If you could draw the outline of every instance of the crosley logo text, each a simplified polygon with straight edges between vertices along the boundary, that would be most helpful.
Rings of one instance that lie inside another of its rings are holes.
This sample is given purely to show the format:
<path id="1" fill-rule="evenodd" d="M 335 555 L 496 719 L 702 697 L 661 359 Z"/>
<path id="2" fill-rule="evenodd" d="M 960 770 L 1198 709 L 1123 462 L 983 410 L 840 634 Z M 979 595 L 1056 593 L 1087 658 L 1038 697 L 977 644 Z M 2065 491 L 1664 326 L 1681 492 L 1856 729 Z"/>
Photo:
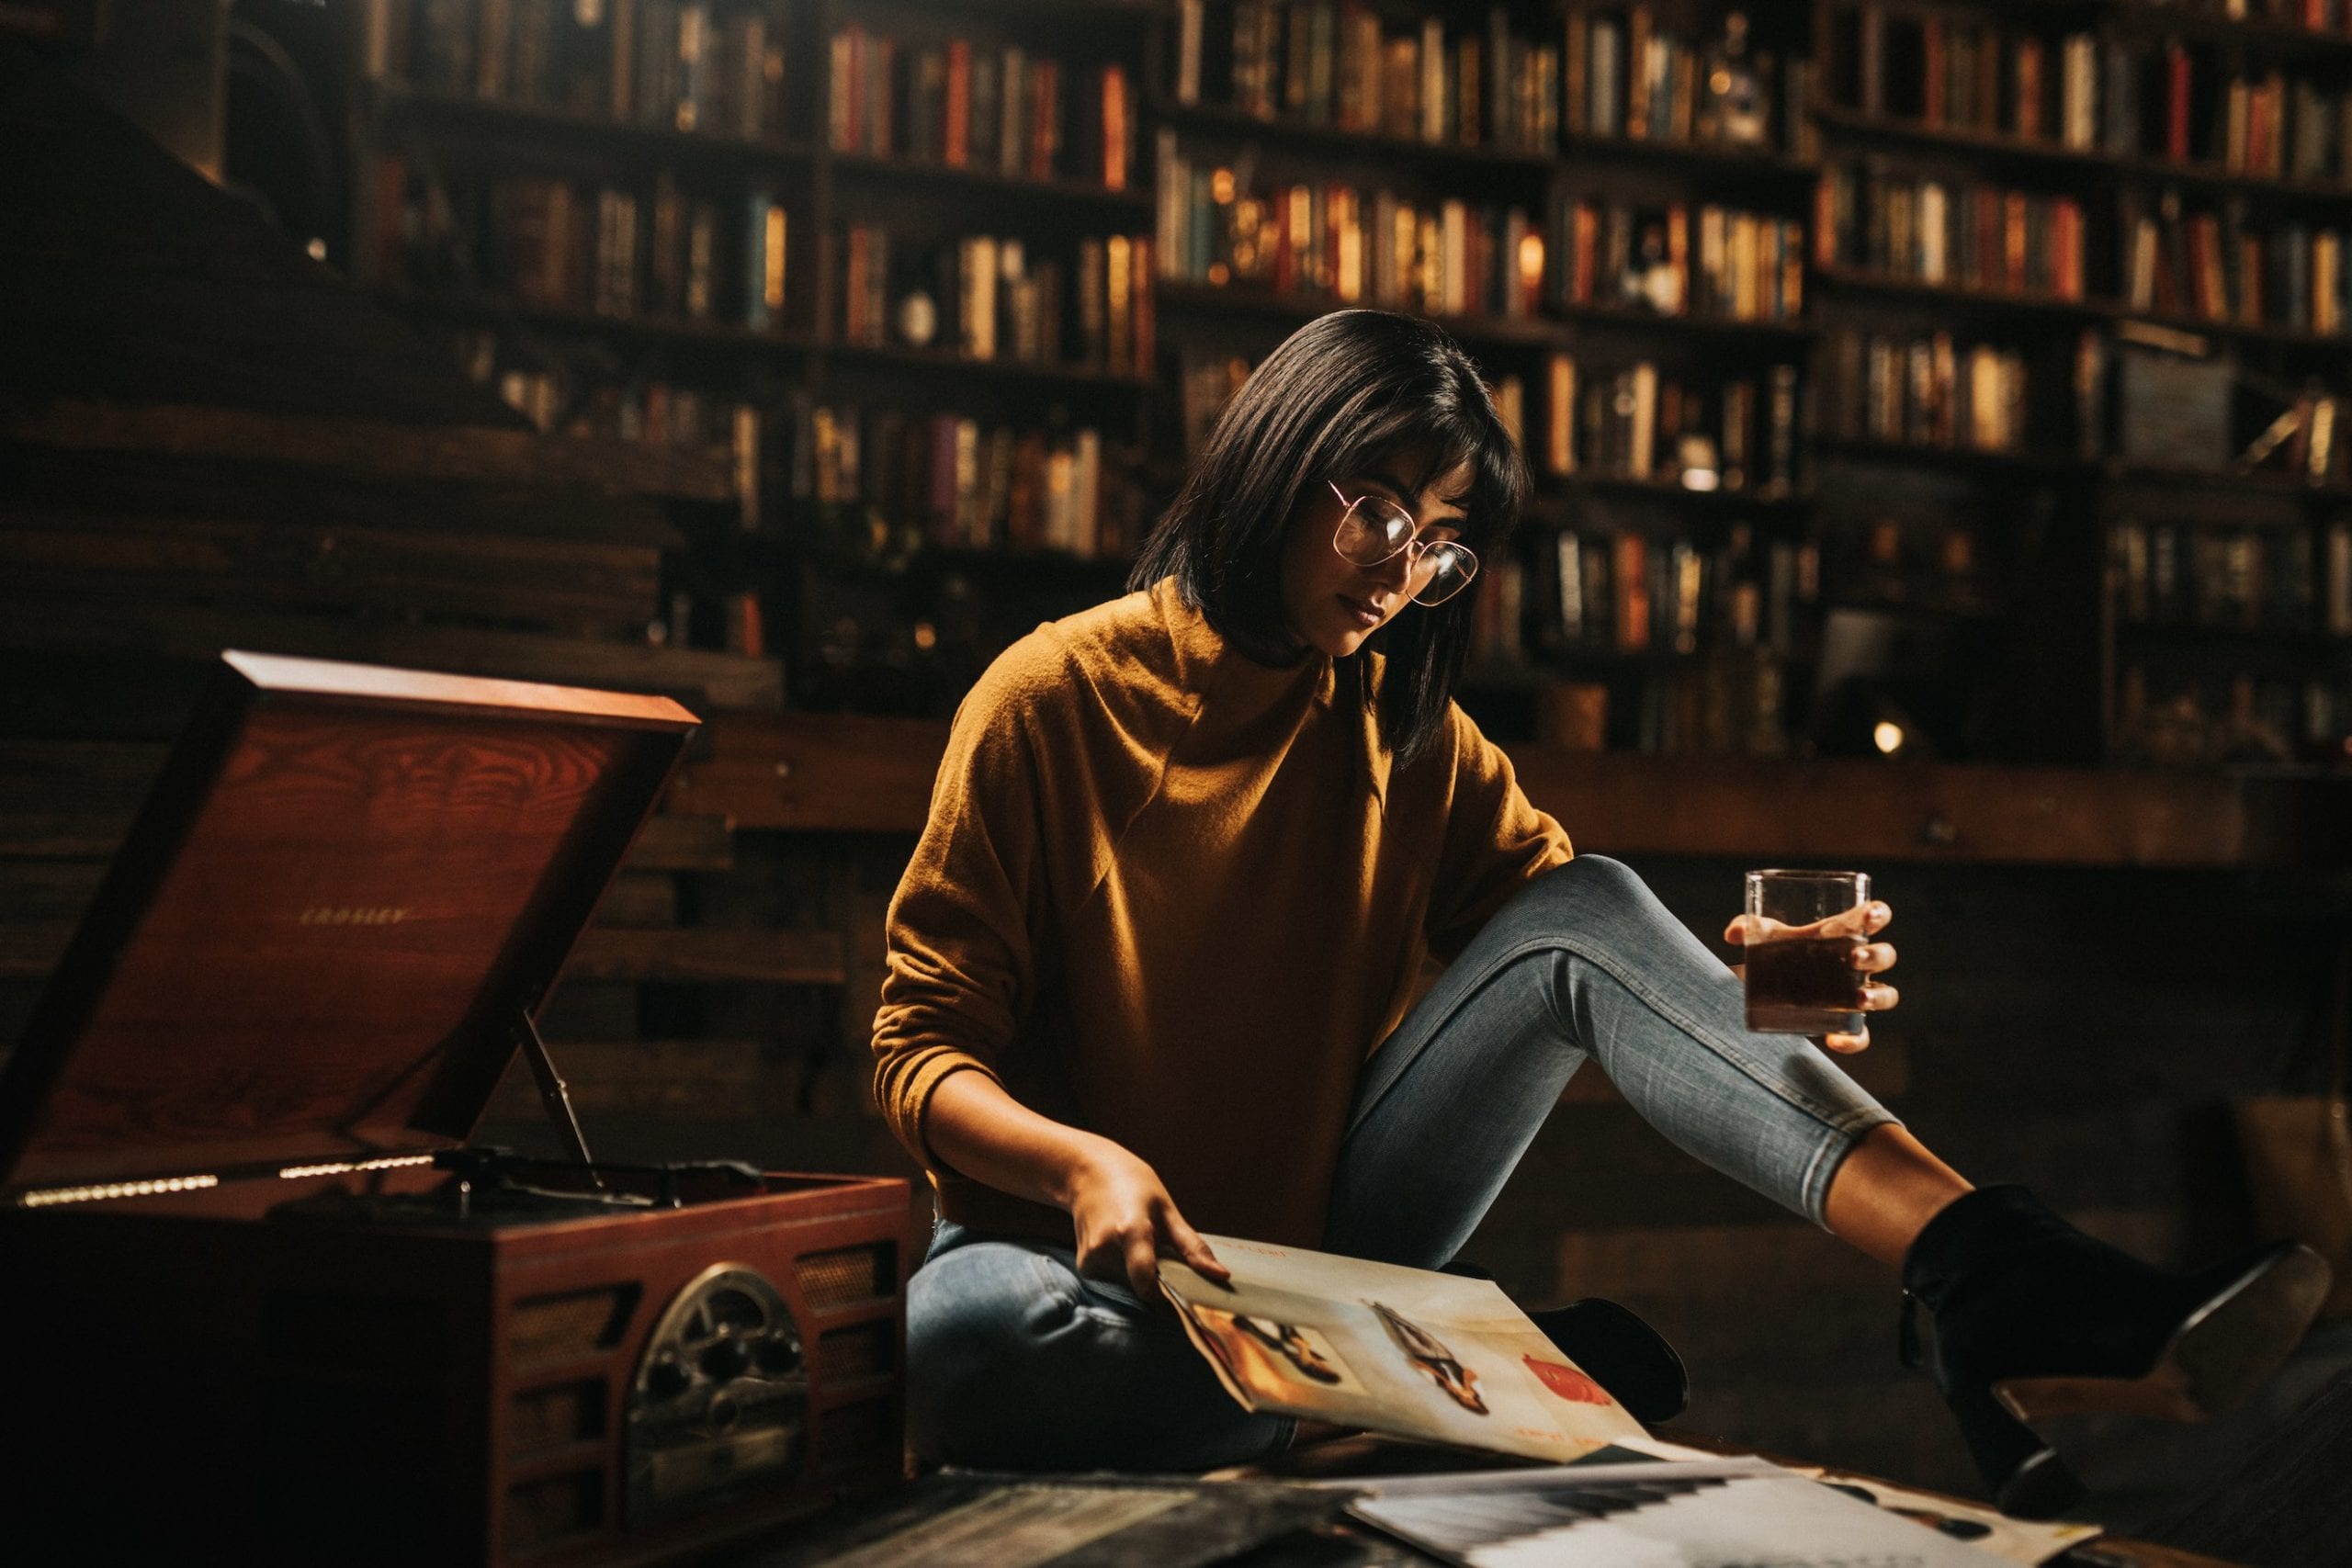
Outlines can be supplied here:
<path id="1" fill-rule="evenodd" d="M 399 923 L 411 917 L 413 909 L 404 907 L 341 907 L 321 906 L 304 909 L 299 917 L 298 923 L 308 925 L 387 925 Z"/>

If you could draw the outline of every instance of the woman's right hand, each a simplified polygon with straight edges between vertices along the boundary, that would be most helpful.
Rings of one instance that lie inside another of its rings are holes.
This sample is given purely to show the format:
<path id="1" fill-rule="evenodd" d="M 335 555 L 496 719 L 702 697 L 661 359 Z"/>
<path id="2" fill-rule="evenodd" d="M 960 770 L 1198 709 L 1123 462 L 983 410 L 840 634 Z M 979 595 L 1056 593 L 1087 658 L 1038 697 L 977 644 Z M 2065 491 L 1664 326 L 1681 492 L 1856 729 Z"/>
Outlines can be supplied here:
<path id="1" fill-rule="evenodd" d="M 940 1080 L 933 1089 L 923 1122 L 930 1148 L 952 1169 L 1013 1195 L 1058 1206 L 1071 1214 L 1080 1270 L 1101 1279 L 1125 1279 L 1147 1306 L 1158 1299 L 1157 1263 L 1161 1254 L 1172 1255 L 1219 1285 L 1229 1283 L 1230 1274 L 1182 1216 L 1156 1171 L 1134 1153 L 1110 1139 L 1045 1117 L 1016 1101 L 990 1073 L 956 1070 Z"/>
<path id="2" fill-rule="evenodd" d="M 1131 1152 L 1108 1139 L 1091 1138 L 1085 1154 L 1072 1164 L 1061 1199 L 1072 1218 L 1079 1271 L 1107 1280 L 1124 1276 L 1139 1300 L 1148 1305 L 1158 1299 L 1157 1261 L 1164 1252 L 1220 1285 L 1229 1282 L 1230 1273 L 1182 1215 L 1154 1168 Z"/>

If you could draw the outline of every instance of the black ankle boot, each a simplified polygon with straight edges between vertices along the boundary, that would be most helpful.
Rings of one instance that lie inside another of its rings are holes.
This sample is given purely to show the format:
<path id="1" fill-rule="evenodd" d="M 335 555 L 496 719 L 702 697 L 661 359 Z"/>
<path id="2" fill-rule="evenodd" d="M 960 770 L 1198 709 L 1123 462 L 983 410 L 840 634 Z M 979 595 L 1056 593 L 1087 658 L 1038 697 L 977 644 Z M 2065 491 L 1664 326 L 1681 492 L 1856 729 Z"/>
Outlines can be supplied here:
<path id="1" fill-rule="evenodd" d="M 1606 1298 L 1589 1297 L 1558 1307 L 1528 1313 L 1528 1316 L 1565 1355 L 1611 1393 L 1637 1421 L 1653 1426 L 1679 1415 L 1688 1404 L 1687 1368 L 1668 1340 L 1631 1309 Z"/>
<path id="2" fill-rule="evenodd" d="M 1638 1421 L 1651 1426 L 1679 1415 L 1688 1404 L 1688 1381 L 1685 1364 L 1668 1340 L 1631 1309 L 1605 1298 L 1589 1297 L 1555 1308 L 1524 1312 L 1559 1350 L 1620 1403 Z M 1441 1271 L 1494 1282 L 1492 1272 L 1458 1258 L 1442 1266 Z"/>
<path id="3" fill-rule="evenodd" d="M 2297 1344 L 2328 1290 L 2329 1268 L 2316 1253 L 2294 1242 L 2269 1245 L 2209 1269 L 2177 1274 L 2148 1266 L 2075 1229 L 2015 1185 L 1973 1190 L 1939 1212 L 1911 1245 L 1904 1263 L 1903 1357 L 1908 1366 L 1922 1365 L 1912 1306 L 1922 1303 L 1931 1314 L 1935 1348 L 1928 1366 L 1999 1508 L 2018 1517 L 2051 1517 L 2080 1497 L 2080 1482 L 2023 1421 L 2090 1410 L 2113 1410 L 2180 1420 L 2199 1420 L 2233 1404 L 2270 1375 Z"/>

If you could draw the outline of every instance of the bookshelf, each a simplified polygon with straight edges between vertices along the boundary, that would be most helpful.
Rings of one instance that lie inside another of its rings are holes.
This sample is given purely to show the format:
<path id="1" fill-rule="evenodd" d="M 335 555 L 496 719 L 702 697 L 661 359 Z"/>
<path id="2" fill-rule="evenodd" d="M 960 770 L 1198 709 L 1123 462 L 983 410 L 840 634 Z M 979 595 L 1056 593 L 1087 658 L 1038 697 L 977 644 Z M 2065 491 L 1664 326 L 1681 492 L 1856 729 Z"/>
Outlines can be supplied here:
<path id="1" fill-rule="evenodd" d="M 1138 481 L 1152 390 L 1148 171 L 1135 166 L 1135 116 L 1158 7 L 1130 3 L 910 4 L 903 0 L 615 0 L 604 6 L 377 0 L 352 10 L 354 223 L 341 261 L 542 427 L 621 443 L 693 448 L 726 462 L 737 479 L 736 529 L 695 539 L 674 559 L 657 639 L 782 659 L 796 701 L 933 711 L 978 672 L 1002 626 L 1066 611 L 1112 587 L 1143 508 Z M 992 570 L 1000 555 L 1042 564 L 1033 574 Z"/>
<path id="2" fill-rule="evenodd" d="M 1497 732 L 1532 742 L 1804 757 L 1854 750 L 1850 708 L 1894 714 L 1927 759 L 2083 763 L 2245 761 L 2263 724 L 2279 731 L 2266 762 L 2343 767 L 2352 709 L 2352 589 L 2331 576 L 2352 491 L 2338 431 L 2352 382 L 2352 8 L 2237 0 L 2022 6 L 1999 0 L 1823 0 L 1786 9 L 1690 0 L 1343 5 L 1283 0 L 620 1 L 585 39 L 559 6 L 386 0 L 359 9 L 352 268 L 546 426 L 710 452 L 741 481 L 741 536 L 695 542 L 662 636 L 781 657 L 806 705 L 942 712 L 1003 640 L 1118 588 L 1127 553 L 1248 367 L 1314 313 L 1357 302 L 1430 315 L 1472 350 L 1521 433 L 1538 487 L 1515 549 L 1487 574 L 1467 701 Z M 2147 745 L 2152 707 L 2180 717 L 2165 748 Z M 564 224 L 588 257 L 544 254 Z M 2237 598 L 2189 582 L 2200 558 Z M 2208 717 L 2211 756 L 2178 739 Z M 2152 587 L 2159 536 L 2175 579 Z"/>
<path id="3" fill-rule="evenodd" d="M 2342 767 L 2352 723 L 2352 621 L 2327 557 L 2344 471 L 2333 427 L 2351 364 L 2341 249 L 2352 203 L 2352 21 L 2337 7 L 2115 3 L 2047 8 L 1961 3 L 1819 4 L 1813 8 L 1824 173 L 1815 241 L 1824 344 L 1842 400 L 1819 425 L 1828 465 L 1891 475 L 1919 443 L 1923 387 L 1938 437 L 1911 465 L 1944 477 L 1946 493 L 1914 504 L 2018 512 L 2008 624 L 1998 633 L 2003 664 L 2041 671 L 2039 727 L 2012 731 L 2035 755 L 2068 761 Z M 2019 426 L 2024 439 L 1973 440 L 1935 405 L 1977 386 L 1939 361 L 1973 342 L 1999 345 L 1996 426 Z"/>

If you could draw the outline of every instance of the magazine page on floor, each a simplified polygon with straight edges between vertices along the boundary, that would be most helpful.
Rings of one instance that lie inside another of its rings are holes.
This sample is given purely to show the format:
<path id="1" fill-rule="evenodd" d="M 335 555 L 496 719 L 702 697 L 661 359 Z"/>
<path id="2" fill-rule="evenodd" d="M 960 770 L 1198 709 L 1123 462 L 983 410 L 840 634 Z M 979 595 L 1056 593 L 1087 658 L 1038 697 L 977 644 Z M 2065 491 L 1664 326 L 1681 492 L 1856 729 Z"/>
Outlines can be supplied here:
<path id="1" fill-rule="evenodd" d="M 1556 1461 L 1573 1459 L 1644 1430 L 1600 1386 L 1566 1359 L 1495 1283 L 1213 1235 L 1204 1239 L 1233 1273 L 1230 1288 L 1210 1281 L 1179 1262 L 1162 1261 L 1160 1280 L 1192 1338 L 1230 1393 L 1248 1408 Z"/>
<path id="2" fill-rule="evenodd" d="M 1462 1568 L 1996 1568 L 2005 1559 L 1757 1458 L 1727 1458 L 1640 1464 L 1602 1464 L 1531 1471 L 1374 1479 L 1361 1483 L 1370 1493 L 1351 1502 L 1352 1515 Z"/>

